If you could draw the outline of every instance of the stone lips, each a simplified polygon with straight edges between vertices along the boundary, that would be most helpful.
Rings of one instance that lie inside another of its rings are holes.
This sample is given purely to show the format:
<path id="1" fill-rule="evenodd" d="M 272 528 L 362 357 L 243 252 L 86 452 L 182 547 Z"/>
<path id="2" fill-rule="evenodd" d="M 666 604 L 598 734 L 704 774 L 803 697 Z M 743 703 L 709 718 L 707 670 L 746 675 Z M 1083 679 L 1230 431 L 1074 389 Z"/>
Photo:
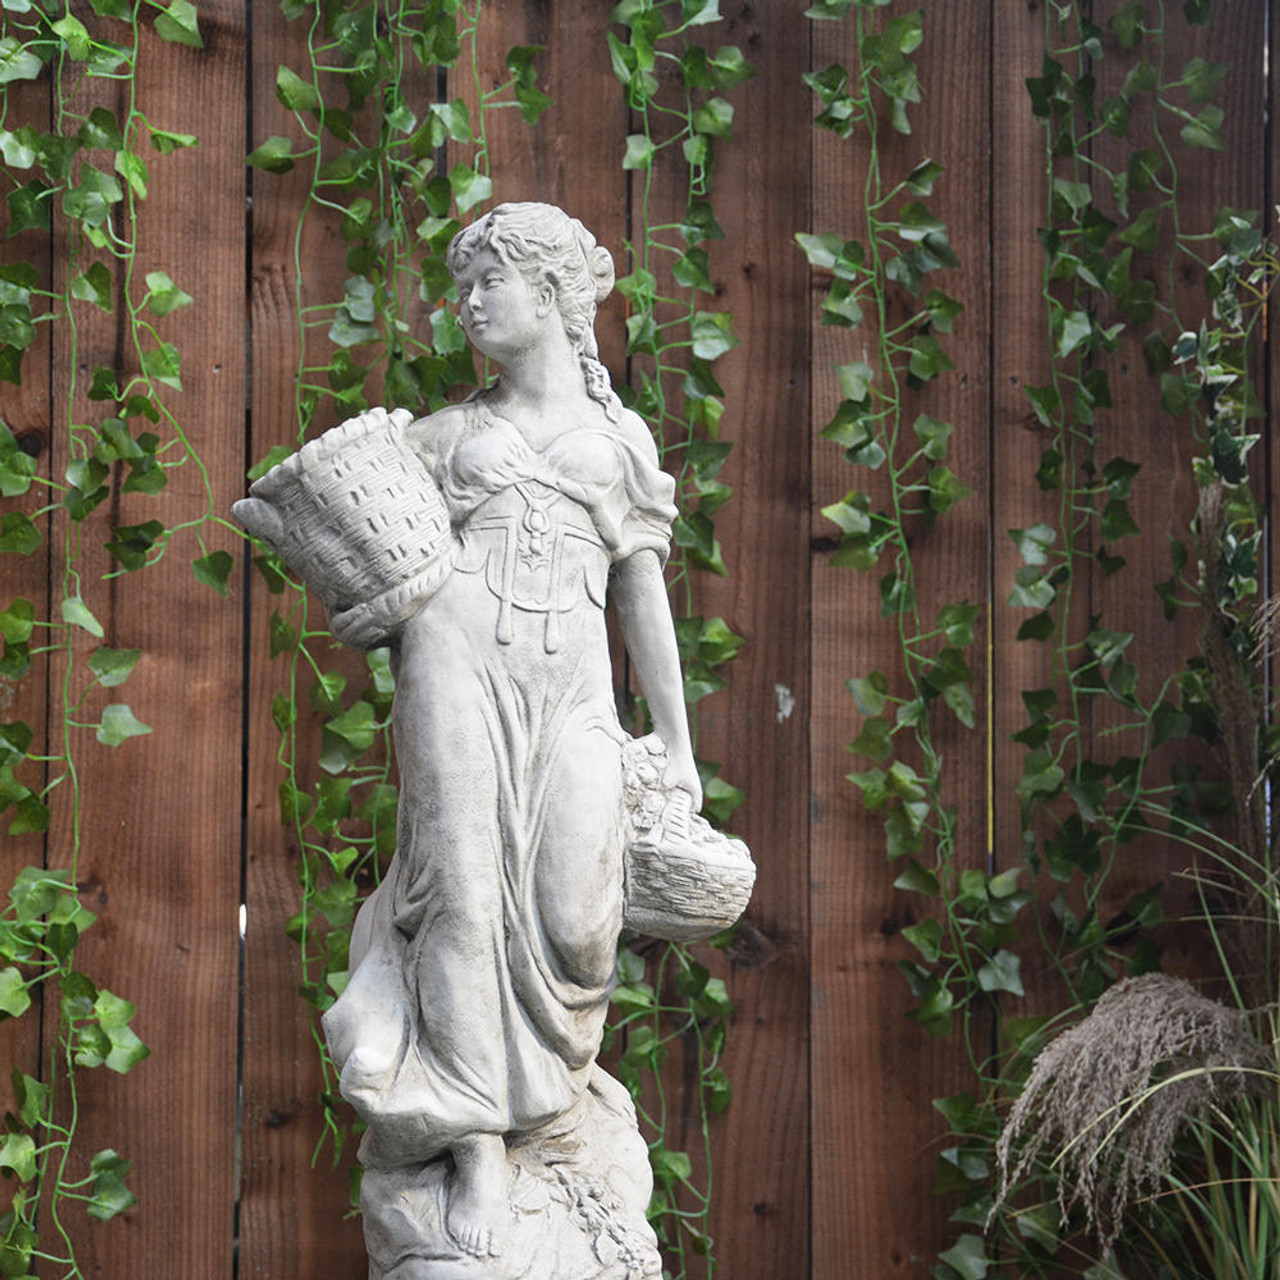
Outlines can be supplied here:
<path id="1" fill-rule="evenodd" d="M 248 531 L 271 548 L 324 602 L 339 637 L 365 649 L 384 642 L 441 584 L 452 568 L 453 541 L 447 509 L 438 485 L 419 456 L 406 443 L 404 430 L 413 417 L 407 410 L 377 408 L 346 421 L 308 443 L 252 484 L 249 497 L 234 504 L 233 514 Z"/>

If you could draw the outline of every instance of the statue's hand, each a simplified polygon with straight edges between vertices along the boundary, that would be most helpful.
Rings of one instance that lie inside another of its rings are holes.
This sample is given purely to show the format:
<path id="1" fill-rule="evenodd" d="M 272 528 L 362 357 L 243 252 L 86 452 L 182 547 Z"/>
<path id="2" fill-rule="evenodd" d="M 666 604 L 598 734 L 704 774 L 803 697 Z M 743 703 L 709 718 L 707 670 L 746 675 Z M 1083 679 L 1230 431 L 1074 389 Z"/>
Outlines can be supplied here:
<path id="1" fill-rule="evenodd" d="M 330 629 L 335 638 L 352 647 L 363 650 L 375 648 L 383 640 L 386 630 L 386 620 L 365 604 L 360 604 L 334 614 L 330 620 Z"/>
<path id="2" fill-rule="evenodd" d="M 695 813 L 701 809 L 703 801 L 702 786 L 692 754 L 685 752 L 672 757 L 668 764 L 663 777 L 663 786 L 670 788 L 678 788 L 685 791 L 691 796 Z"/>

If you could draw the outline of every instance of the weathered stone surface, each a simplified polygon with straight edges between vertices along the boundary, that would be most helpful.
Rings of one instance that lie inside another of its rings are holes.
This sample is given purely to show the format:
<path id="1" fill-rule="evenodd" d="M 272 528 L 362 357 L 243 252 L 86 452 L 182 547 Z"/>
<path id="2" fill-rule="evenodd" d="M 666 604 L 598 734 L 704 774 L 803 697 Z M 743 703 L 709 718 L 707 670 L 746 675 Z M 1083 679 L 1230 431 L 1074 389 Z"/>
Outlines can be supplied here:
<path id="1" fill-rule="evenodd" d="M 663 574 L 675 505 L 648 427 L 620 404 L 597 357 L 592 321 L 614 278 L 611 258 L 579 223 L 549 205 L 502 205 L 458 235 L 449 253 L 465 333 L 500 372 L 492 386 L 423 420 L 376 409 L 327 433 L 258 481 L 236 513 L 320 593 L 337 637 L 361 648 L 390 643 L 397 684 L 393 722 L 401 791 L 396 855 L 353 929 L 349 983 L 323 1020 L 343 1092 L 365 1122 L 363 1204 L 372 1280 L 649 1280 L 662 1270 L 645 1213 L 652 1182 L 628 1095 L 596 1066 L 620 930 L 625 923 L 668 938 L 704 937 L 732 923 L 747 902 L 754 873 L 745 847 L 716 833 L 696 815 L 702 793 L 690 742 L 679 659 Z M 608 594 L 653 719 L 654 736 L 634 742 L 617 722 L 604 617 Z"/>

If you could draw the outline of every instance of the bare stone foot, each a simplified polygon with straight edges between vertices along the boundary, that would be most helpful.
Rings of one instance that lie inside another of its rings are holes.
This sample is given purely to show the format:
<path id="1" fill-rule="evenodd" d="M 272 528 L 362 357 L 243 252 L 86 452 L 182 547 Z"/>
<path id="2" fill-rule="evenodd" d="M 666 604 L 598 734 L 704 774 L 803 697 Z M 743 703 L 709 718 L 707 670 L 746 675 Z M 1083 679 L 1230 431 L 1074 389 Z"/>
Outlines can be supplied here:
<path id="1" fill-rule="evenodd" d="M 507 1170 L 505 1143 L 500 1135 L 480 1134 L 454 1146 L 452 1152 L 455 1167 L 449 1183 L 446 1222 L 448 1233 L 459 1248 L 473 1257 L 481 1258 L 501 1256 L 502 1234 L 501 1227 L 508 1214 L 506 1194 Z"/>

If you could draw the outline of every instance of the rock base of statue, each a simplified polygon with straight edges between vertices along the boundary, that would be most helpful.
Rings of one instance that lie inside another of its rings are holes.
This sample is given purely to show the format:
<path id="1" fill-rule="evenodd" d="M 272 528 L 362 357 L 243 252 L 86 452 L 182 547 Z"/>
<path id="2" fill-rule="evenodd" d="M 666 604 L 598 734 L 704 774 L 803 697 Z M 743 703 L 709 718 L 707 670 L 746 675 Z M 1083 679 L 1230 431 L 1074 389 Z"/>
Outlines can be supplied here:
<path id="1" fill-rule="evenodd" d="M 451 1164 L 448 1157 L 410 1168 L 365 1169 L 361 1197 L 370 1280 L 594 1280 L 655 1280 L 663 1272 L 656 1238 L 645 1217 L 652 1188 L 646 1145 L 638 1133 L 632 1100 L 619 1083 L 596 1066 L 590 1088 L 575 1107 L 547 1127 L 508 1142 L 509 1218 L 498 1226 L 504 1238 L 500 1256 L 481 1259 L 467 1255 L 452 1240 L 444 1224 Z"/>

